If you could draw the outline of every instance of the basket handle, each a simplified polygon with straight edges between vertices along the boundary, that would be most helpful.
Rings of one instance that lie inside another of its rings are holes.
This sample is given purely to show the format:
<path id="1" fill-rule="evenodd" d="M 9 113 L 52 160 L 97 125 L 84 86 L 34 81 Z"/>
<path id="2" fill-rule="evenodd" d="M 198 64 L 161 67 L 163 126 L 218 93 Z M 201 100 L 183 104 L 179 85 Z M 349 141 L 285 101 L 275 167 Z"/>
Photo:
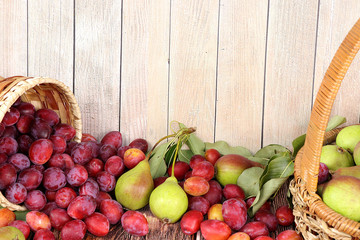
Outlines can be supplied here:
<path id="1" fill-rule="evenodd" d="M 333 104 L 342 81 L 352 61 L 359 50 L 360 46 L 360 19 L 357 21 L 341 44 L 330 64 L 330 65 L 326 72 L 316 97 L 310 118 L 310 121 L 307 130 L 303 153 L 303 157 L 300 164 L 300 176 L 304 181 L 309 192 L 316 192 L 317 188 L 318 176 L 321 152 L 325 132 Z"/>

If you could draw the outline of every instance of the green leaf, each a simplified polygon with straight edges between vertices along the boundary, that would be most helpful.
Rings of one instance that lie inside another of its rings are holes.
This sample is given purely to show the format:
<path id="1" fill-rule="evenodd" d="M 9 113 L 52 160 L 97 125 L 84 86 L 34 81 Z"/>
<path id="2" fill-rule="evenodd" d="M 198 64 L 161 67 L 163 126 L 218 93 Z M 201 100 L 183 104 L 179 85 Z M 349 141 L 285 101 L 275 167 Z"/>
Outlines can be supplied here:
<path id="1" fill-rule="evenodd" d="M 257 152 L 256 152 L 254 156 L 260 158 L 265 158 L 270 159 L 275 155 L 282 152 L 289 152 L 290 154 L 290 150 L 283 146 L 276 144 L 271 144 L 262 148 Z"/>
<path id="2" fill-rule="evenodd" d="M 265 166 L 268 164 L 269 160 L 270 159 L 265 158 L 261 158 L 252 156 L 253 157 L 247 157 L 248 159 L 252 161 L 257 162 Z"/>
<path id="3" fill-rule="evenodd" d="M 306 134 L 304 134 L 300 136 L 293 140 L 292 144 L 293 148 L 293 156 L 295 159 L 295 157 L 300 149 L 301 149 L 305 142 Z"/>
<path id="4" fill-rule="evenodd" d="M 191 133 L 187 141 L 186 140 L 186 144 L 190 149 L 193 153 L 194 154 L 198 154 L 203 156 L 205 153 L 205 143 L 198 137 L 193 133 Z M 180 123 L 179 124 L 180 128 L 186 128 L 186 126 L 184 124 Z"/>
<path id="5" fill-rule="evenodd" d="M 279 157 L 286 157 L 291 158 L 291 152 L 280 152 L 272 156 L 269 160 L 272 160 Z"/>
<path id="6" fill-rule="evenodd" d="M 263 173 L 261 177 L 260 176 L 260 180 L 259 184 L 260 188 L 268 181 L 272 179 L 278 178 L 287 177 L 293 174 L 294 170 L 294 163 L 292 159 L 288 156 L 281 156 L 270 160 Z"/>
<path id="7" fill-rule="evenodd" d="M 14 212 L 16 216 L 16 220 L 19 220 L 26 221 L 26 214 L 30 211 L 16 211 Z"/>
<path id="8" fill-rule="evenodd" d="M 272 156 L 260 177 L 259 182 L 259 186 L 260 190 L 256 196 L 257 196 L 252 206 L 249 210 L 249 215 L 253 216 L 256 212 L 271 196 L 277 192 L 287 179 L 287 178 L 293 174 L 294 168 L 294 163 L 288 152 L 282 152 Z"/>
<path id="9" fill-rule="evenodd" d="M 153 178 L 154 179 L 158 177 L 163 176 L 165 175 L 167 170 L 167 166 L 164 159 L 169 146 L 168 145 L 170 144 L 166 143 L 163 143 L 154 149 L 153 153 L 149 160 L 151 174 Z"/>
<path id="10" fill-rule="evenodd" d="M 177 145 L 175 144 L 174 144 L 168 148 L 168 150 L 165 155 L 164 159 L 167 166 L 168 168 L 171 163 L 172 165 L 172 162 L 174 158 L 175 152 L 176 154 L 176 149 Z M 180 146 L 179 146 L 180 148 L 182 147 Z"/>
<path id="11" fill-rule="evenodd" d="M 192 156 L 194 155 L 191 150 L 187 149 L 183 149 L 179 151 L 178 156 L 179 161 L 181 161 L 189 163 Z"/>
<path id="12" fill-rule="evenodd" d="M 285 183 L 288 178 L 289 177 L 281 177 L 283 178 L 278 178 L 272 179 L 266 182 L 261 189 L 256 198 L 252 206 L 249 208 L 248 213 L 251 218 L 255 215 L 255 214 L 266 201 L 276 192 L 277 192 L 280 187 Z"/>
<path id="13" fill-rule="evenodd" d="M 346 118 L 338 115 L 333 116 L 330 120 L 329 119 L 328 125 L 326 129 L 326 131 L 329 131 L 337 127 L 346 122 Z"/>
<path id="14" fill-rule="evenodd" d="M 205 142 L 205 150 L 212 149 L 216 149 L 222 155 L 233 154 L 237 154 L 246 157 L 250 157 L 254 156 L 252 154 L 247 148 L 240 146 L 233 147 L 228 144 L 227 142 L 223 141 L 218 141 L 214 143 Z"/>
<path id="15" fill-rule="evenodd" d="M 241 187 L 244 190 L 246 198 L 257 195 L 260 189 L 259 188 L 259 181 L 264 169 L 263 169 L 259 167 L 250 167 L 252 168 L 245 169 L 241 174 L 237 180 L 237 185 Z"/>

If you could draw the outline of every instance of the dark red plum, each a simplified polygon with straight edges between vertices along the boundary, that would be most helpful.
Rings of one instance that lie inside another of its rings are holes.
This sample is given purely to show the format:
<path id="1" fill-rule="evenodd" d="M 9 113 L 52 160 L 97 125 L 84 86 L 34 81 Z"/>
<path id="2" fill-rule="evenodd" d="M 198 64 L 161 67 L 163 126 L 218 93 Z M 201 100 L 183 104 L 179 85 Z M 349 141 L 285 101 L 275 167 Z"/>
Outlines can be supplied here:
<path id="1" fill-rule="evenodd" d="M 84 219 L 94 213 L 96 208 L 96 203 L 93 197 L 86 195 L 84 196 L 78 196 L 71 201 L 67 209 L 67 212 L 69 216 L 75 219 Z"/>
<path id="2" fill-rule="evenodd" d="M 242 232 L 243 232 L 247 233 L 250 237 L 251 239 L 255 239 L 256 237 L 263 236 L 267 236 L 269 235 L 269 231 L 265 223 L 258 221 L 253 221 L 245 224 L 240 230 Z"/>
<path id="3" fill-rule="evenodd" d="M 102 138 L 101 143 L 102 145 L 109 144 L 107 145 L 111 145 L 116 149 L 118 149 L 122 144 L 122 134 L 118 131 L 112 131 L 110 132 L 109 132 Z"/>
<path id="4" fill-rule="evenodd" d="M 102 201 L 100 205 L 100 211 L 103 215 L 107 217 L 111 225 L 112 224 L 116 224 L 120 221 L 124 211 L 120 203 L 114 200 L 110 199 L 106 199 Z"/>
<path id="5" fill-rule="evenodd" d="M 68 124 L 64 124 L 60 123 L 55 126 L 54 127 L 54 134 L 55 136 L 59 136 L 63 137 L 66 141 L 70 141 L 71 140 L 75 137 L 76 133 L 76 132 L 75 128 Z"/>
<path id="6" fill-rule="evenodd" d="M 43 185 L 45 188 L 46 189 L 52 191 L 56 191 L 64 187 L 66 184 L 67 183 L 65 173 L 59 168 L 55 167 L 51 167 L 47 169 L 46 169 L 43 174 Z"/>
<path id="7" fill-rule="evenodd" d="M 28 191 L 36 189 L 41 183 L 43 178 L 43 174 L 37 169 L 35 167 L 31 167 L 27 169 L 25 169 L 19 173 L 18 178 L 18 182 L 22 184 Z M 37 165 L 40 166 L 42 165 Z"/>
<path id="8" fill-rule="evenodd" d="M 200 211 L 194 210 L 189 210 L 191 211 L 187 211 L 183 216 L 180 222 L 181 229 L 184 234 L 188 235 L 192 235 L 196 233 L 196 232 L 200 230 L 200 225 L 204 218 L 202 213 Z"/>
<path id="9" fill-rule="evenodd" d="M 147 220 L 142 213 L 138 212 L 139 211 L 128 210 L 122 215 L 121 220 L 121 224 L 124 230 L 129 233 L 136 236 L 144 236 L 149 232 L 149 228 Z"/>
<path id="10" fill-rule="evenodd" d="M 234 199 L 229 199 L 223 202 L 222 209 L 222 213 L 224 220 L 225 223 L 229 225 L 231 229 L 238 231 L 244 226 L 247 220 L 247 211 L 246 204 L 243 200 L 239 199 L 236 199 L 232 198 Z"/>
<path id="11" fill-rule="evenodd" d="M 217 220 L 206 220 L 201 223 L 200 228 L 202 236 L 206 239 L 226 240 L 230 237 L 231 233 L 231 230 L 229 226 L 225 223 L 221 221 Z"/>
<path id="12" fill-rule="evenodd" d="M 57 209 L 53 209 L 50 213 L 49 216 L 51 224 L 52 227 L 57 230 L 61 231 L 61 230 L 65 224 L 73 219 L 68 215 L 66 210 L 61 208 L 55 208 Z"/>
<path id="13" fill-rule="evenodd" d="M 24 202 L 26 208 L 32 211 L 39 211 L 43 209 L 47 202 L 46 196 L 45 195 L 42 191 L 38 190 L 33 190 L 28 192 Z"/>
<path id="14" fill-rule="evenodd" d="M 189 200 L 189 209 L 192 210 L 196 210 L 200 211 L 203 215 L 207 214 L 208 211 L 210 207 L 210 204 L 208 200 L 207 201 L 204 197 L 198 196 L 194 196 L 196 197 L 191 197 Z"/>
<path id="15" fill-rule="evenodd" d="M 10 156 L 14 154 L 18 151 L 18 144 L 16 140 L 14 138 L 10 137 L 2 137 L 0 140 L 0 153 L 3 153 L 7 155 L 8 156 Z"/>
<path id="16" fill-rule="evenodd" d="M 104 162 L 97 158 L 94 158 L 88 162 L 85 166 L 85 168 L 87 169 L 89 177 L 96 177 L 98 173 L 104 170 Z"/>
<path id="17" fill-rule="evenodd" d="M 26 198 L 27 194 L 27 190 L 26 189 L 22 184 L 18 183 L 15 182 L 6 189 L 5 195 L 6 199 L 15 204 L 20 204 L 24 202 Z"/>
<path id="18" fill-rule="evenodd" d="M 185 178 L 185 174 L 189 171 L 190 167 L 188 163 L 180 161 L 176 161 L 178 162 L 175 162 L 174 170 L 174 174 L 175 178 L 179 181 L 183 180 Z M 168 169 L 168 171 L 167 171 L 169 176 L 172 176 L 172 164 Z"/>
<path id="19" fill-rule="evenodd" d="M 79 220 L 74 220 L 67 222 L 63 227 L 60 233 L 61 239 L 74 240 L 82 240 L 85 236 L 87 229 L 86 225 L 83 221 Z"/>
<path id="20" fill-rule="evenodd" d="M 58 124 L 60 120 L 58 115 L 54 110 L 45 108 L 44 108 L 37 110 L 35 113 L 35 118 L 39 118 L 41 119 L 51 126 L 51 127 Z"/>
<path id="21" fill-rule="evenodd" d="M 97 236 L 101 237 L 102 236 L 106 236 L 108 233 L 110 228 L 110 224 L 108 219 L 103 214 L 96 212 L 93 213 L 93 214 L 86 218 L 85 219 L 84 221 L 87 227 L 87 230 L 94 235 Z"/>
<path id="22" fill-rule="evenodd" d="M 193 169 L 196 164 L 200 162 L 206 161 L 205 157 L 201 155 L 200 155 L 196 154 L 198 155 L 193 155 L 190 160 L 189 164 L 191 169 Z"/>
<path id="23" fill-rule="evenodd" d="M 276 211 L 276 218 L 278 219 L 278 223 L 283 226 L 288 226 L 292 224 L 293 224 L 294 220 L 294 216 L 291 208 L 287 205 L 283 205 L 283 206 L 278 207 Z"/>
<path id="24" fill-rule="evenodd" d="M 226 199 L 235 198 L 239 198 L 244 200 L 245 198 L 245 194 L 242 188 L 235 184 L 228 184 L 224 186 L 223 191 L 223 195 Z"/>
<path id="25" fill-rule="evenodd" d="M 134 140 L 128 145 L 132 148 L 137 148 L 141 150 L 142 152 L 146 153 L 148 149 L 148 144 L 146 140 L 142 138 L 139 138 Z"/>
<path id="26" fill-rule="evenodd" d="M 3 163 L 5 164 L 0 165 L 0 190 L 4 190 L 15 182 L 17 177 L 17 173 L 16 169 L 12 164 L 8 163 Z"/>
<path id="27" fill-rule="evenodd" d="M 116 156 L 113 156 L 109 157 L 104 166 L 104 170 L 117 178 L 122 174 L 124 173 L 125 169 L 124 161 L 120 157 L 115 155 Z"/>
<path id="28" fill-rule="evenodd" d="M 58 207 L 66 209 L 69 205 L 72 200 L 77 196 L 76 192 L 71 188 L 69 187 L 65 187 L 58 190 L 55 195 L 55 202 Z"/>
<path id="29" fill-rule="evenodd" d="M 267 227 L 270 232 L 274 231 L 276 230 L 278 226 L 278 222 L 276 216 L 270 212 L 262 210 L 258 210 L 255 214 L 254 218 L 256 221 L 260 221 L 266 224 Z"/>
<path id="30" fill-rule="evenodd" d="M 205 151 L 205 159 L 213 165 L 215 165 L 216 161 L 221 157 L 221 154 L 215 149 L 209 149 Z"/>

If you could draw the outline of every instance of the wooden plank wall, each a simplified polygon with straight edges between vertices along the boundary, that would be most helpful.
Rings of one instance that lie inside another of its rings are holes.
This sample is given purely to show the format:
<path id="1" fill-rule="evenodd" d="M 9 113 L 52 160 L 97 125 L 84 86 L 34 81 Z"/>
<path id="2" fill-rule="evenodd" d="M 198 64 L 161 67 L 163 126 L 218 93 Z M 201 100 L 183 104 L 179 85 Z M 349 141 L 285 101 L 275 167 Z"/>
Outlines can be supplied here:
<path id="1" fill-rule="evenodd" d="M 100 139 L 108 131 L 119 130 L 124 134 L 125 144 L 138 137 L 146 138 L 152 144 L 162 136 L 170 132 L 169 124 L 173 119 L 182 122 L 189 126 L 196 126 L 200 137 L 207 141 L 225 140 L 232 144 L 246 147 L 254 152 L 262 146 L 272 143 L 277 143 L 290 147 L 293 139 L 306 131 L 312 105 L 323 76 L 336 50 L 350 28 L 360 16 L 360 2 L 356 0 L 307 0 L 303 1 L 269 0 L 250 1 L 244 0 L 184 0 L 125 0 L 85 1 L 67 0 L 63 1 L 3 0 L 0 4 L 0 58 L 0 75 L 7 77 L 15 75 L 46 76 L 64 81 L 74 92 L 82 111 L 84 130 Z M 349 124 L 359 122 L 359 77 L 360 57 L 356 57 L 340 91 L 332 113 L 347 116 Z"/>

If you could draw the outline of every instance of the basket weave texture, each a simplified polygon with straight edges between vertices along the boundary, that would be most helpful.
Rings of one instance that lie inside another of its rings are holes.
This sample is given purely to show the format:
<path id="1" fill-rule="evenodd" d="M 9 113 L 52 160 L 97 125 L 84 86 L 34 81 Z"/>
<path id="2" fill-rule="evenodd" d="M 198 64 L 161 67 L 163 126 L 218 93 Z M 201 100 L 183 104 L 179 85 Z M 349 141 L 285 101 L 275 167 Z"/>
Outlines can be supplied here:
<path id="1" fill-rule="evenodd" d="M 315 100 L 307 130 L 306 138 L 304 146 L 297 155 L 295 160 L 294 177 L 289 188 L 293 196 L 294 212 L 297 230 L 302 233 L 304 239 L 328 239 L 347 240 L 360 238 L 360 223 L 349 219 L 337 213 L 328 207 L 316 193 L 320 161 L 321 150 L 323 145 L 334 142 L 340 129 L 325 132 L 333 104 L 342 81 L 352 61 L 360 48 L 360 18 L 352 28 L 338 49 L 324 77 Z"/>
<path id="2" fill-rule="evenodd" d="M 64 83 L 54 79 L 41 77 L 31 77 L 16 76 L 3 79 L 5 78 L 0 78 L 0 123 L 4 116 L 16 100 L 20 97 L 23 102 L 28 102 L 34 105 L 36 110 L 43 108 L 48 108 L 54 110 L 59 116 L 61 123 L 69 124 L 75 128 L 76 134 L 74 140 L 78 142 L 81 140 L 82 132 L 81 114 L 80 109 L 72 92 Z M 9 208 L 11 210 L 22 211 L 26 210 L 25 206 L 16 205 L 10 202 L 4 197 L 0 190 L 0 206 Z"/>

